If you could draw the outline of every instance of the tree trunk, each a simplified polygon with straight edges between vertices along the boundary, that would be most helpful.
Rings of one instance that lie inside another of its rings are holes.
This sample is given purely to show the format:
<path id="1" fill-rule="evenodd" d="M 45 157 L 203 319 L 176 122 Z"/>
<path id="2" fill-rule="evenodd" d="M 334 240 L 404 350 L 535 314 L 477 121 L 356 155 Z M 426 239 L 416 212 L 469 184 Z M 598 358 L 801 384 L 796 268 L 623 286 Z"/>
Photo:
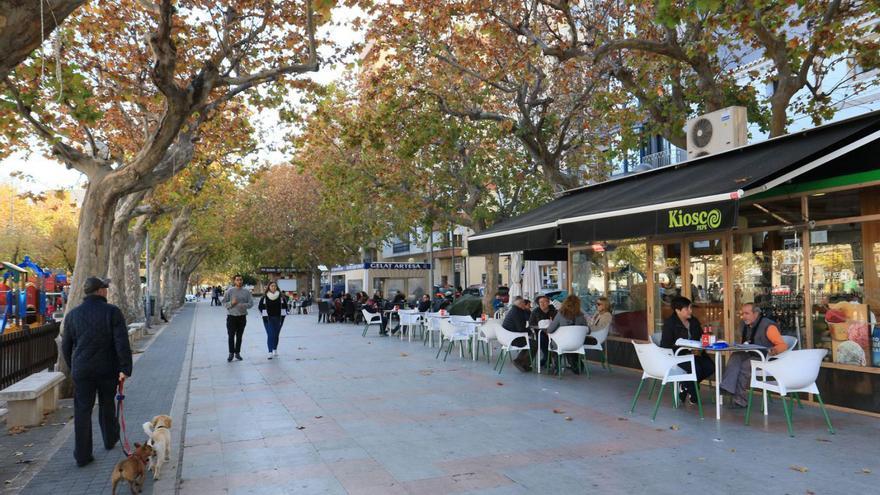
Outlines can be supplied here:
<path id="1" fill-rule="evenodd" d="M 109 264 L 111 230 L 113 223 L 117 200 L 115 196 L 110 195 L 104 186 L 102 177 L 91 178 L 86 188 L 83 203 L 80 211 L 76 260 L 65 313 L 80 305 L 84 296 L 83 285 L 86 279 L 92 276 L 106 277 Z M 69 376 L 70 371 L 62 356 L 61 345 L 64 328 L 62 319 L 61 331 L 56 339 L 59 351 L 59 355 L 56 365 L 57 370 L 65 373 L 68 377 L 62 385 L 62 396 L 67 397 L 72 394 L 72 382 Z"/>
<path id="2" fill-rule="evenodd" d="M 8 73 L 31 54 L 55 29 L 72 12 L 78 7 L 84 4 L 88 0 L 0 0 L 0 79 L 4 78 Z"/>
<path id="3" fill-rule="evenodd" d="M 781 136 L 787 134 L 787 109 L 790 101 L 790 97 L 786 97 L 780 91 L 778 98 L 776 94 L 771 100 L 771 109 L 770 132 L 770 138 Z"/>
<path id="4" fill-rule="evenodd" d="M 314 297 L 319 298 L 324 296 L 320 294 L 321 284 L 321 271 L 316 266 L 312 271 L 312 275 L 311 280 L 312 284 L 312 293 Z"/>
<path id="5" fill-rule="evenodd" d="M 124 275 L 127 279 L 125 287 L 126 291 L 127 307 L 133 312 L 125 317 L 131 321 L 145 321 L 142 283 L 140 274 L 141 260 L 145 245 L 148 225 L 150 221 L 150 217 L 139 217 L 136 222 L 130 234 L 124 260 Z"/>
<path id="6" fill-rule="evenodd" d="M 163 268 L 166 261 L 173 249 L 175 241 L 181 231 L 189 220 L 191 210 L 187 207 L 175 218 L 169 231 L 156 251 L 156 254 L 151 262 L 150 279 L 150 293 L 156 297 L 158 307 L 162 309 L 163 303 L 160 289 L 161 285 L 160 282 Z M 157 322 L 161 312 L 157 311 L 153 321 Z"/>
<path id="7" fill-rule="evenodd" d="M 126 196 L 120 201 L 116 211 L 111 234 L 111 245 L 108 275 L 112 281 L 108 296 L 109 302 L 119 307 L 127 319 L 136 311 L 130 306 L 137 303 L 127 298 L 128 290 L 127 285 L 130 281 L 126 276 L 126 258 L 131 238 L 129 228 L 135 209 L 146 195 L 145 191 Z"/>
<path id="8" fill-rule="evenodd" d="M 488 314 L 493 314 L 492 303 L 498 290 L 499 256 L 496 252 L 485 256 L 486 271 L 487 277 L 485 285 L 485 291 L 483 301 L 484 312 Z"/>

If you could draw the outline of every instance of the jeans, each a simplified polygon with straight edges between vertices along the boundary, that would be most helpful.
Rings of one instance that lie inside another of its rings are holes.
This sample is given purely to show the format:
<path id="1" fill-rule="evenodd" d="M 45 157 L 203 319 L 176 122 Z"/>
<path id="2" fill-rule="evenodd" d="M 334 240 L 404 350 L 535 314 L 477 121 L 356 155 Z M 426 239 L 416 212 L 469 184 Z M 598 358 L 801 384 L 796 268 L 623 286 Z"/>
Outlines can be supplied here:
<path id="1" fill-rule="evenodd" d="M 280 333 L 283 320 L 283 316 L 268 316 L 263 318 L 264 327 L 267 334 L 267 343 L 268 351 L 271 352 L 277 350 L 278 346 Z"/>
<path id="2" fill-rule="evenodd" d="M 105 448 L 110 449 L 119 441 L 119 426 L 115 409 L 115 400 L 116 386 L 118 382 L 117 377 L 94 379 L 74 379 L 74 410 L 75 444 L 74 456 L 77 462 L 83 463 L 92 458 L 92 414 L 97 394 L 99 407 L 98 416 L 98 422 L 101 430 Z"/>
<path id="3" fill-rule="evenodd" d="M 246 324 L 246 315 L 228 315 L 227 320 L 228 346 L 230 354 L 240 354 L 243 334 Z"/>

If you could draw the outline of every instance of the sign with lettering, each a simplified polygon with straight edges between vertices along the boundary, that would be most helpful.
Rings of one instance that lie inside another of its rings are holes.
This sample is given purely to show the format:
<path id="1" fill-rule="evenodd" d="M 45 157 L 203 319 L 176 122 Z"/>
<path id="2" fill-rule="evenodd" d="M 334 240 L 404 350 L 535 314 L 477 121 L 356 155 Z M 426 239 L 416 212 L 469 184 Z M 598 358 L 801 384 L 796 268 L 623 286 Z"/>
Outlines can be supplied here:
<path id="1" fill-rule="evenodd" d="M 736 201 L 727 201 L 727 202 L 672 208 L 658 212 L 657 225 L 657 232 L 663 234 L 708 232 L 732 227 L 735 223 L 738 206 Z"/>
<path id="2" fill-rule="evenodd" d="M 276 273 L 295 272 L 306 271 L 299 268 L 293 267 L 280 267 L 276 266 L 274 267 L 261 267 L 260 270 L 261 273 Z"/>
<path id="3" fill-rule="evenodd" d="M 431 269 L 431 264 L 427 263 L 418 263 L 396 262 L 375 262 L 371 263 L 366 263 L 363 268 L 370 269 L 386 269 L 409 270 L 427 270 Z"/>

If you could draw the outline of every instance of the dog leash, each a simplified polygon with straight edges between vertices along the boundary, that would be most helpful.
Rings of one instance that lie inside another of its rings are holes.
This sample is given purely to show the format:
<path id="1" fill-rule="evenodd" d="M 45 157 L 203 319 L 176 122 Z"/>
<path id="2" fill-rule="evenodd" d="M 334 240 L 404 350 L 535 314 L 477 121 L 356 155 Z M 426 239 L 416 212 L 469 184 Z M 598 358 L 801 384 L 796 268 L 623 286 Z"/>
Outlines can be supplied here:
<path id="1" fill-rule="evenodd" d="M 116 399 L 117 401 L 116 414 L 119 422 L 121 433 L 123 450 L 126 456 L 131 456 L 130 444 L 127 437 L 125 420 L 124 417 L 124 401 L 125 397 L 124 392 L 124 379 L 120 379 L 118 383 Z"/>

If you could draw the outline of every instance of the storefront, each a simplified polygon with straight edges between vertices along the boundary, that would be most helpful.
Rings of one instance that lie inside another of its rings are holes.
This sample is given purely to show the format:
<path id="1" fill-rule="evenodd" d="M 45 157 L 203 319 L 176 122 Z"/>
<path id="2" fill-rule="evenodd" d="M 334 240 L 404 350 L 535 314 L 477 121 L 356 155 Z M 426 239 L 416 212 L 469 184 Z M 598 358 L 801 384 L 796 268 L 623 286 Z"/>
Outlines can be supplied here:
<path id="1" fill-rule="evenodd" d="M 753 302 L 780 324 L 783 333 L 798 338 L 798 348 L 827 348 L 829 352 L 817 382 L 827 403 L 880 414 L 880 329 L 874 316 L 880 312 L 880 112 L 671 166 L 623 177 L 573 191 L 529 213 L 469 239 L 472 254 L 485 254 L 494 250 L 568 248 L 569 291 L 580 296 L 587 311 L 593 311 L 596 298 L 605 294 L 613 303 L 614 317 L 608 352 L 618 364 L 638 368 L 630 340 L 648 341 L 672 312 L 669 303 L 678 294 L 694 300 L 695 316 L 726 341 L 740 341 L 738 310 L 743 303 Z"/>
<path id="2" fill-rule="evenodd" d="M 407 296 L 408 300 L 413 301 L 421 297 L 428 289 L 431 264 L 427 263 L 372 262 L 333 267 L 330 271 L 330 278 L 332 287 L 343 287 L 345 292 L 353 294 L 360 291 L 365 291 L 371 295 L 376 291 L 381 291 L 386 298 L 391 298 L 399 291 Z"/>

